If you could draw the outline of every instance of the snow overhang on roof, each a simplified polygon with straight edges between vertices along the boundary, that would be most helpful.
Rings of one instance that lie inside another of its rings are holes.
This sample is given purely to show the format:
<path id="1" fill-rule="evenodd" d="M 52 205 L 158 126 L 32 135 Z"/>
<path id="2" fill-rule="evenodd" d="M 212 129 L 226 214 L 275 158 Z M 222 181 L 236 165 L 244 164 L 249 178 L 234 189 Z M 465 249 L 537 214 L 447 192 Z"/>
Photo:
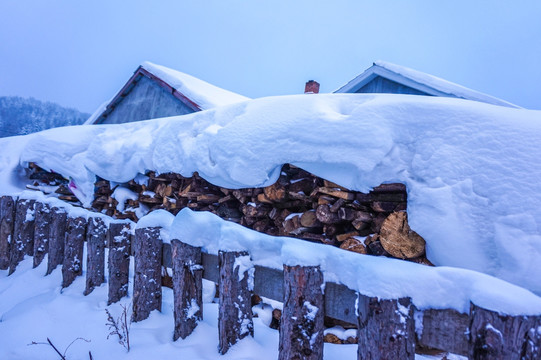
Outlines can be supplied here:
<path id="1" fill-rule="evenodd" d="M 199 111 L 249 100 L 249 98 L 215 86 L 204 81 L 179 71 L 149 62 L 143 62 L 136 70 L 127 82 L 115 96 L 109 101 L 101 105 L 90 117 L 84 124 L 95 124 L 101 117 L 108 115 L 125 96 L 130 92 L 142 75 L 154 81 L 193 111 Z"/>
<path id="2" fill-rule="evenodd" d="M 483 102 L 491 104 L 515 108 L 521 107 L 495 97 L 479 92 L 429 74 L 387 62 L 381 61 L 375 61 L 373 65 L 361 74 L 334 92 L 335 93 L 354 93 L 378 76 L 385 78 L 398 83 L 434 96 L 452 97 Z"/>

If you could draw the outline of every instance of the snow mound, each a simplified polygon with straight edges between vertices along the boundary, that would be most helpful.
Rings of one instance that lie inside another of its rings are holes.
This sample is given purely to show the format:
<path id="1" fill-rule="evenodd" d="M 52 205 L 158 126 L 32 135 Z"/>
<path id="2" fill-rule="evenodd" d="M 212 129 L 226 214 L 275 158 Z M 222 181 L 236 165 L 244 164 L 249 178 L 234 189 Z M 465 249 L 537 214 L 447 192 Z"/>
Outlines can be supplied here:
<path id="1" fill-rule="evenodd" d="M 459 99 L 385 94 L 320 94 L 263 98 L 182 116 L 115 125 L 83 126 L 53 129 L 23 137 L 1 139 L 0 174 L 4 192 L 17 192 L 18 163 L 32 162 L 72 178 L 84 195 L 83 201 L 88 205 L 92 199 L 95 175 L 116 182 L 125 182 L 148 170 L 179 173 L 188 177 L 195 171 L 215 185 L 232 188 L 268 186 L 277 180 L 282 163 L 291 163 L 324 178 L 354 190 L 367 191 L 384 182 L 401 182 L 407 186 L 409 223 L 427 242 L 427 256 L 434 264 L 472 269 L 496 276 L 541 294 L 541 269 L 538 265 L 541 254 L 541 147 L 541 111 L 508 108 Z"/>

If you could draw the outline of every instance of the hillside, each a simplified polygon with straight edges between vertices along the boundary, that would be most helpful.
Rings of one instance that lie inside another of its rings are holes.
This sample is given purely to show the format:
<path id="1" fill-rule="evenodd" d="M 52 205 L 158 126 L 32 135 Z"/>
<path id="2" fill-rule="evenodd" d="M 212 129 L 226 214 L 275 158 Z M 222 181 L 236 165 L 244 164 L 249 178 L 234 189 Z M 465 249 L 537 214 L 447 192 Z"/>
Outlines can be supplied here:
<path id="1" fill-rule="evenodd" d="M 23 135 L 55 127 L 74 125 L 82 124 L 90 115 L 77 110 L 63 107 L 57 104 L 50 102 L 44 102 L 31 98 L 5 96 L 0 98 L 0 137 Z"/>

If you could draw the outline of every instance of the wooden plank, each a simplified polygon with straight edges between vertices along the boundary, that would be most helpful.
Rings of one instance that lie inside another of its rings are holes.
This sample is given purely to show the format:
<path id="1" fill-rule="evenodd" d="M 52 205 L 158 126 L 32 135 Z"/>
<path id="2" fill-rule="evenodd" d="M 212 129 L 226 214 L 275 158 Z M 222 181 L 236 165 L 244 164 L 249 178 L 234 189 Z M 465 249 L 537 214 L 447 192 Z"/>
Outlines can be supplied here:
<path id="1" fill-rule="evenodd" d="M 358 309 L 359 313 L 358 342 L 358 359 L 390 359 L 413 360 L 415 357 L 415 329 L 413 317 L 413 306 L 410 298 L 403 298 L 396 300 L 388 300 L 369 297 L 359 294 Z"/>
<path id="2" fill-rule="evenodd" d="M 33 263 L 33 267 L 35 268 L 40 265 L 45 255 L 48 251 L 49 245 L 50 228 L 51 218 L 51 210 L 49 205 L 37 201 L 35 208 L 35 218 L 34 241 Z"/>
<path id="3" fill-rule="evenodd" d="M 247 252 L 228 252 L 220 251 L 218 256 L 220 273 L 219 284 L 219 317 L 218 321 L 219 343 L 218 349 L 220 354 L 224 354 L 235 344 L 242 339 L 248 336 L 253 337 L 253 328 L 251 302 L 252 289 L 250 285 L 253 277 L 253 268 L 250 268 L 251 261 Z"/>
<path id="4" fill-rule="evenodd" d="M 283 302 L 284 292 L 284 285 L 283 270 L 271 269 L 256 265 L 255 267 L 254 280 L 254 294 L 274 300 L 278 301 Z"/>
<path id="5" fill-rule="evenodd" d="M 129 272 L 131 246 L 130 223 L 113 222 L 109 226 L 107 237 L 109 251 L 108 256 L 108 305 L 119 301 L 122 297 L 127 296 L 128 292 Z"/>
<path id="6" fill-rule="evenodd" d="M 281 319 L 279 337 L 279 360 L 299 359 L 312 360 L 323 360 L 324 309 L 324 297 L 322 289 L 323 281 L 323 274 L 318 266 L 290 266 L 284 265 L 284 305 Z"/>
<path id="7" fill-rule="evenodd" d="M 67 214 L 64 209 L 53 207 L 51 211 L 51 222 L 49 238 L 49 248 L 48 261 L 46 275 L 48 275 L 59 265 L 63 263 L 65 242 L 65 237 L 67 222 Z"/>
<path id="8" fill-rule="evenodd" d="M 85 218 L 81 217 L 75 218 L 68 218 L 68 222 L 66 231 L 64 252 L 64 257 L 62 267 L 62 289 L 72 284 L 76 277 L 82 275 L 84 241 L 86 234 L 86 230 L 87 222 Z"/>
<path id="9" fill-rule="evenodd" d="M 416 330 L 418 339 L 417 344 L 421 347 L 445 351 L 464 356 L 468 355 L 469 339 L 469 329 L 470 321 L 469 314 L 464 314 L 452 309 L 438 309 L 440 310 L 431 309 L 422 311 L 415 309 Z"/>
<path id="10" fill-rule="evenodd" d="M 325 315 L 328 317 L 346 322 L 352 324 L 357 325 L 356 305 L 357 297 L 357 293 L 344 285 L 328 282 L 325 285 Z"/>
<path id="11" fill-rule="evenodd" d="M 16 201 L 10 196 L 2 196 L 0 199 L 0 270 L 6 270 L 9 268 L 11 243 L 13 238 L 13 229 L 15 217 L 15 207 Z"/>
<path id="12" fill-rule="evenodd" d="M 33 256 L 34 221 L 35 201 L 27 199 L 19 199 L 16 204 L 15 217 L 13 232 L 13 236 L 10 248 L 10 262 L 8 275 L 11 275 L 15 270 L 18 264 L 23 260 L 25 255 Z"/>
<path id="13" fill-rule="evenodd" d="M 171 244 L 173 255 L 173 281 L 174 303 L 174 320 L 175 326 L 173 340 L 180 338 L 184 339 L 192 333 L 198 322 L 202 320 L 203 316 L 202 287 L 202 272 L 203 268 L 201 264 L 201 248 L 191 246 L 176 239 L 172 239 Z"/>
<path id="14" fill-rule="evenodd" d="M 149 316 L 151 311 L 156 310 L 161 311 L 162 299 L 161 274 L 162 266 L 162 254 L 163 244 L 160 235 L 160 227 L 136 228 L 134 243 L 134 260 L 135 266 L 132 321 L 136 322 L 144 320 Z"/>
<path id="15" fill-rule="evenodd" d="M 107 233 L 107 227 L 101 217 L 90 217 L 88 224 L 86 240 L 87 244 L 87 260 L 86 285 L 84 295 L 90 294 L 94 288 L 99 286 L 105 282 L 105 248 Z"/>

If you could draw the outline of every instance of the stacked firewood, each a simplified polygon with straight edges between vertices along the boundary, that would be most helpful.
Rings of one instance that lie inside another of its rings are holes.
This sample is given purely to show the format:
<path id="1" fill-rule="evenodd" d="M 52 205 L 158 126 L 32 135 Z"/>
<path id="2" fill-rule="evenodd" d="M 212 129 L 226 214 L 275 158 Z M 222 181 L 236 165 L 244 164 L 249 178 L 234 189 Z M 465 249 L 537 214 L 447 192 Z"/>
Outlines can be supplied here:
<path id="1" fill-rule="evenodd" d="M 366 193 L 349 190 L 339 185 L 323 179 L 295 166 L 287 164 L 282 167 L 281 175 L 273 185 L 263 188 L 228 189 L 212 185 L 195 173 L 190 178 L 173 173 L 157 174 L 153 171 L 123 184 L 113 184 L 100 178 L 95 184 L 95 198 L 92 204 L 94 210 L 116 218 L 137 221 L 138 217 L 157 209 L 164 209 L 174 214 L 186 207 L 199 211 L 209 211 L 225 219 L 269 235 L 294 237 L 336 246 L 358 253 L 396 257 L 430 265 L 424 254 L 425 244 L 423 239 L 408 227 L 406 214 L 407 200 L 406 187 L 402 184 L 383 184 Z M 59 198 L 76 204 L 80 204 L 67 185 L 67 181 L 57 174 L 44 171 L 34 164 L 30 164 L 29 177 L 34 180 L 34 187 L 43 191 L 43 184 L 51 187 Z M 128 197 L 115 196 L 115 191 L 119 187 L 133 195 Z"/>
<path id="2" fill-rule="evenodd" d="M 122 212 L 118 210 L 118 201 L 111 196 L 115 190 L 107 180 L 101 180 L 96 183 L 96 197 L 92 207 L 96 210 L 117 218 L 129 218 L 137 222 L 136 209 L 142 206 L 149 210 L 165 209 L 174 214 L 186 207 L 200 211 L 209 211 L 225 219 L 270 235 L 289 236 L 336 246 L 349 250 L 366 254 L 391 256 L 409 259 L 417 262 L 428 263 L 424 255 L 424 240 L 420 239 L 423 247 L 417 246 L 416 251 L 394 251 L 390 255 L 384 238 L 379 236 L 383 225 L 392 213 L 406 211 L 407 195 L 404 184 L 383 184 L 366 193 L 356 192 L 315 176 L 295 166 L 286 164 L 282 169 L 280 177 L 273 185 L 263 188 L 227 189 L 210 184 L 196 173 L 188 178 L 172 173 L 157 175 L 153 172 L 146 173 L 147 179 L 143 182 L 134 180 L 122 185 L 138 195 L 136 200 L 127 200 Z M 388 227 L 395 229 L 398 225 L 390 223 L 390 219 Z M 407 233 L 412 231 L 408 228 L 399 230 Z"/>

